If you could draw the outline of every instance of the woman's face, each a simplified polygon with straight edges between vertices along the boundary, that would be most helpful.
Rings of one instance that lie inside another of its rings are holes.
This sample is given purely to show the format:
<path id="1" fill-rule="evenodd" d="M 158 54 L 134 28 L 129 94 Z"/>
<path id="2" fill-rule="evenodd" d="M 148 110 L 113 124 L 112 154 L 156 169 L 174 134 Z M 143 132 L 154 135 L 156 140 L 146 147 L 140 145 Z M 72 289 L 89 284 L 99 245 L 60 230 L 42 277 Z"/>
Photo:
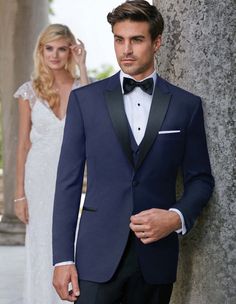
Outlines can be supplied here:
<path id="1" fill-rule="evenodd" d="M 64 69 L 68 61 L 70 56 L 71 56 L 70 45 L 67 40 L 62 38 L 51 42 L 46 43 L 43 47 L 43 56 L 45 65 L 49 67 L 52 70 L 59 70 Z"/>

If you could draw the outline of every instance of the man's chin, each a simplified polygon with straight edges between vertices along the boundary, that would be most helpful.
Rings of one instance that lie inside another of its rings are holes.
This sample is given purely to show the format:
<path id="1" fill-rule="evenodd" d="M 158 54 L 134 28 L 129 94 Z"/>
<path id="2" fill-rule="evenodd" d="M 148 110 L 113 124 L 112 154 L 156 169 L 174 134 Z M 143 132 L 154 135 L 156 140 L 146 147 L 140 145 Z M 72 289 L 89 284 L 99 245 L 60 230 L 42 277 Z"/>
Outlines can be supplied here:
<path id="1" fill-rule="evenodd" d="M 120 65 L 121 70 L 126 74 L 130 75 L 132 75 L 130 76 L 135 75 L 136 70 L 133 66 L 126 64 L 128 65 Z"/>

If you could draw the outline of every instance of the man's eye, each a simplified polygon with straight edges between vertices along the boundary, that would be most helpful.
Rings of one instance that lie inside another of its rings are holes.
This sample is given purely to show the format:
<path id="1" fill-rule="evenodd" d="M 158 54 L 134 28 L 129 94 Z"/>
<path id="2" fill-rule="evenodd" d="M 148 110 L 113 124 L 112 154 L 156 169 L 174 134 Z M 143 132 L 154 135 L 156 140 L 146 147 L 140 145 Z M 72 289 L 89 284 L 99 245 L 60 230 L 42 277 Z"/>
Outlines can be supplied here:
<path id="1" fill-rule="evenodd" d="M 134 38 L 133 41 L 136 42 L 142 42 L 142 38 Z"/>
<path id="2" fill-rule="evenodd" d="M 118 43 L 122 42 L 122 39 L 120 38 L 115 38 L 115 42 L 119 42 Z"/>

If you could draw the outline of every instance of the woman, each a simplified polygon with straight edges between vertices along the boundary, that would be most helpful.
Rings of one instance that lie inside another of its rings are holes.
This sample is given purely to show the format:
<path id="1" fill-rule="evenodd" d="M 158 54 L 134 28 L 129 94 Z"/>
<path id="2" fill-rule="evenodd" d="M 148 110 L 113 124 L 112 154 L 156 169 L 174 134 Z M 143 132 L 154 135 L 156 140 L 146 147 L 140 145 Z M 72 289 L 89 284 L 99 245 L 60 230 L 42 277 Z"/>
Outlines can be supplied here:
<path id="1" fill-rule="evenodd" d="M 55 304 L 62 303 L 52 286 L 52 263 L 51 240 L 52 212 L 57 168 L 62 140 L 67 106 L 70 91 L 74 88 L 88 83 L 85 61 L 86 57 L 86 52 L 81 41 L 77 44 L 75 39 L 68 27 L 58 24 L 51 24 L 39 35 L 34 54 L 34 70 L 32 81 L 23 84 L 17 91 L 14 96 L 19 99 L 19 133 L 17 155 L 17 174 L 15 200 L 15 212 L 19 219 L 26 224 L 26 288 L 24 293 L 25 303 Z M 80 72 L 79 81 L 76 73 L 77 65 Z"/>

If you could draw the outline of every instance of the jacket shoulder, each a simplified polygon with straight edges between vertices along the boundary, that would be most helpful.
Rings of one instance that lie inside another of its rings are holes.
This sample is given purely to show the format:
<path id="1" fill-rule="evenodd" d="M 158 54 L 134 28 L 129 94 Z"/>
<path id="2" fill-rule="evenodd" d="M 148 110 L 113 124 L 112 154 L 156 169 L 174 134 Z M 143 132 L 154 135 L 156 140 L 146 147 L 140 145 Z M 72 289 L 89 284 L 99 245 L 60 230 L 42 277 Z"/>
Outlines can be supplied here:
<path id="1" fill-rule="evenodd" d="M 82 87 L 78 88 L 72 91 L 76 93 L 80 94 L 86 93 L 86 94 L 90 93 L 94 94 L 97 90 L 100 91 L 106 89 L 109 84 L 117 81 L 118 77 L 118 73 L 116 74 L 101 80 L 97 80 L 89 84 Z"/>
<path id="2" fill-rule="evenodd" d="M 185 100 L 189 100 L 197 102 L 201 102 L 201 97 L 198 96 L 180 87 L 179 87 L 160 77 L 159 78 L 159 84 L 162 89 L 167 92 L 171 93 L 174 97 L 179 98 L 181 98 Z"/>

